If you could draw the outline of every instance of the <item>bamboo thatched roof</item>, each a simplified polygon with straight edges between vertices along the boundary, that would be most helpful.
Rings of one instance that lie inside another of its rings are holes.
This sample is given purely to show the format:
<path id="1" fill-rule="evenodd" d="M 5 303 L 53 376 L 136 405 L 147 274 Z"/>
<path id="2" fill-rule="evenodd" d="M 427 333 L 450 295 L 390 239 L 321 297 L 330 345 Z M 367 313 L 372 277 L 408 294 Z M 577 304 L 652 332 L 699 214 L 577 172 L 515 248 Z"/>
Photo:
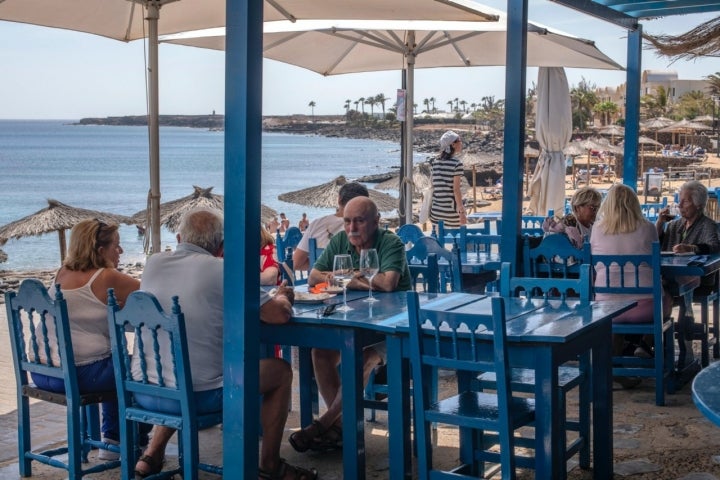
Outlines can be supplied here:
<path id="1" fill-rule="evenodd" d="M 48 199 L 48 206 L 30 215 L 0 227 L 0 245 L 4 244 L 9 239 L 41 235 L 45 233 L 70 229 L 82 220 L 95 218 L 106 223 L 119 223 L 131 224 L 135 223 L 130 217 L 94 210 L 79 208 L 67 205 L 53 199 Z"/>
<path id="2" fill-rule="evenodd" d="M 182 217 L 185 213 L 193 209 L 202 207 L 216 209 L 222 211 L 224 207 L 224 196 L 212 193 L 213 187 L 205 188 L 197 186 L 193 186 L 193 193 L 184 197 L 166 202 L 160 205 L 160 223 L 173 232 L 176 232 Z M 272 219 L 278 213 L 270 207 L 261 204 L 261 222 L 266 223 Z M 132 217 L 136 223 L 145 225 L 147 222 L 148 213 L 146 209 L 135 213 Z"/>
<path id="3" fill-rule="evenodd" d="M 336 208 L 338 205 L 338 197 L 340 188 L 348 182 L 344 176 L 339 176 L 331 181 L 315 186 L 279 195 L 278 199 L 282 201 L 304 205 L 319 208 Z M 396 209 L 399 203 L 398 199 L 390 195 L 371 189 L 369 191 L 370 197 L 377 206 L 379 211 L 390 211 Z"/>
<path id="4" fill-rule="evenodd" d="M 658 54 L 676 59 L 694 59 L 707 56 L 715 57 L 720 56 L 720 17 L 716 17 L 687 32 L 679 35 L 652 35 L 647 33 L 643 35 L 644 39 L 648 41 L 657 50 Z"/>

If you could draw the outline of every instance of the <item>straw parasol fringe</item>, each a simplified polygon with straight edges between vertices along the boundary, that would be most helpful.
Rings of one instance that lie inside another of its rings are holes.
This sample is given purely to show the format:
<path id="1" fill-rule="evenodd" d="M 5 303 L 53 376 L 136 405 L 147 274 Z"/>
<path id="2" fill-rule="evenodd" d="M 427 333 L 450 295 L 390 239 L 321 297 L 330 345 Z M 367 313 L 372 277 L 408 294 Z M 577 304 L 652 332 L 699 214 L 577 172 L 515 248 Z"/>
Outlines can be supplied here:
<path id="1" fill-rule="evenodd" d="M 197 186 L 193 186 L 193 193 L 184 197 L 166 202 L 160 205 L 160 223 L 172 232 L 176 232 L 178 228 L 183 215 L 190 210 L 197 208 L 209 208 L 223 211 L 224 205 L 224 196 L 212 193 L 213 186 L 206 188 Z M 276 216 L 277 212 L 271 208 L 265 205 L 261 205 L 261 222 L 266 223 Z M 132 218 L 136 223 L 145 225 L 147 221 L 148 213 L 146 209 L 133 214 Z"/>
<path id="2" fill-rule="evenodd" d="M 336 208 L 338 205 L 338 197 L 340 188 L 348 182 L 345 176 L 339 176 L 331 181 L 315 186 L 291 192 L 284 193 L 278 196 L 278 199 L 282 201 L 319 208 Z M 370 199 L 374 201 L 379 211 L 391 211 L 397 208 L 399 203 L 398 199 L 390 195 L 371 189 L 369 191 Z"/>
<path id="3" fill-rule="evenodd" d="M 715 57 L 720 56 L 720 16 L 704 23 L 685 33 L 678 35 L 656 35 L 644 34 L 643 38 L 649 42 L 657 51 L 659 56 L 663 56 L 672 57 L 676 60 L 681 59 L 694 59 L 707 56 Z"/>
<path id="4" fill-rule="evenodd" d="M 0 263 L 6 262 L 8 260 L 8 256 L 1 248 L 0 250 Z"/>
<path id="5" fill-rule="evenodd" d="M 82 220 L 91 219 L 97 219 L 105 223 L 123 224 L 131 224 L 135 223 L 130 217 L 93 210 L 79 208 L 70 206 L 53 199 L 48 199 L 48 207 L 6 225 L 0 228 L 0 245 L 5 244 L 8 239 L 16 239 L 27 236 L 36 236 L 50 232 L 57 231 L 59 236 L 61 260 L 64 260 L 66 251 L 65 230 L 70 229 Z"/>

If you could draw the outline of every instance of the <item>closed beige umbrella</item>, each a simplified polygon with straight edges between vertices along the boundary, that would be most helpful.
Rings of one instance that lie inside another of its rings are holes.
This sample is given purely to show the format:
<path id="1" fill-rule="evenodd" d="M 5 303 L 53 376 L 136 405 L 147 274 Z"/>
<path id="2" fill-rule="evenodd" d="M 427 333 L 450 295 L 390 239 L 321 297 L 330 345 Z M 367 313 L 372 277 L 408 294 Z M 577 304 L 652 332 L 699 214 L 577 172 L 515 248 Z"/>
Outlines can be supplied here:
<path id="1" fill-rule="evenodd" d="M 73 228 L 80 221 L 88 219 L 95 219 L 110 224 L 131 224 L 135 223 L 130 217 L 99 211 L 79 208 L 67 205 L 53 199 L 48 199 L 48 207 L 15 221 L 0 227 L 0 245 L 4 244 L 9 239 L 17 239 L 27 236 L 37 236 L 45 233 L 58 231 L 61 261 L 65 259 L 66 249 L 65 230 Z"/>

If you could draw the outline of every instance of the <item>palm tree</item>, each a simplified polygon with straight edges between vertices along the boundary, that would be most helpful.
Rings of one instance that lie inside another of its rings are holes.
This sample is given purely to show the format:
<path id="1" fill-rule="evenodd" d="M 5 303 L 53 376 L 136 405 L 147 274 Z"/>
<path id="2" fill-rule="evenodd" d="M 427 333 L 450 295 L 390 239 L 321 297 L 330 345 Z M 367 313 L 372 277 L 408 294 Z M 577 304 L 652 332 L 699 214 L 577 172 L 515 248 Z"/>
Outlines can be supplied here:
<path id="1" fill-rule="evenodd" d="M 474 102 L 469 105 L 474 113 L 477 109 L 477 105 L 478 107 L 477 103 L 474 103 Z"/>
<path id="2" fill-rule="evenodd" d="M 613 116 L 617 113 L 619 109 L 618 105 L 614 102 L 610 101 L 604 101 L 596 104 L 594 108 L 594 112 L 601 115 L 601 125 L 604 126 L 610 124 Z"/>
<path id="3" fill-rule="evenodd" d="M 351 101 L 350 99 L 346 99 L 344 106 L 344 107 L 346 110 L 346 116 L 349 112 L 350 106 L 351 105 Z"/>
<path id="4" fill-rule="evenodd" d="M 311 113 L 313 124 L 314 122 L 314 109 L 316 105 L 316 102 L 314 101 L 310 101 L 308 105 L 311 109 Z"/>
<path id="5" fill-rule="evenodd" d="M 453 100 L 449 100 L 450 101 L 446 102 L 449 106 L 450 110 L 451 113 L 453 110 Z"/>
<path id="6" fill-rule="evenodd" d="M 360 104 L 362 111 L 362 112 L 363 117 L 365 113 L 364 111 L 365 97 L 360 97 L 358 100 L 358 101 Z"/>
<path id="7" fill-rule="evenodd" d="M 427 98 L 426 97 L 423 101 L 424 106 L 425 104 L 426 109 L 426 113 L 430 113 L 429 109 L 430 104 L 430 100 Z"/>
<path id="8" fill-rule="evenodd" d="M 435 106 L 436 98 L 434 97 L 432 97 L 429 99 L 432 105 L 432 113 L 437 113 L 437 111 Z"/>
<path id="9" fill-rule="evenodd" d="M 356 112 L 358 109 L 358 104 L 361 102 L 358 100 L 354 102 Z"/>
<path id="10" fill-rule="evenodd" d="M 465 113 L 467 113 L 467 111 L 466 106 L 468 102 L 464 100 L 461 100 L 460 103 L 460 105 L 462 105 L 464 114 Z"/>
<path id="11" fill-rule="evenodd" d="M 592 118 L 592 112 L 595 105 L 598 101 L 595 91 L 595 85 L 589 83 L 583 76 L 577 87 L 573 87 L 570 93 L 573 112 L 573 126 L 583 130 L 587 128 L 588 123 Z"/>
<path id="12" fill-rule="evenodd" d="M 713 95 L 720 95 L 720 72 L 716 72 L 715 74 L 711 74 L 706 77 L 705 78 L 710 85 L 709 88 L 709 93 Z"/>
<path id="13" fill-rule="evenodd" d="M 371 119 L 374 115 L 374 106 L 376 103 L 375 97 L 373 96 L 368 96 L 370 97 L 366 97 L 365 103 L 369 105 L 371 110 L 371 115 L 370 113 Z"/>
<path id="14" fill-rule="evenodd" d="M 376 95 L 375 99 L 376 103 L 380 105 L 382 109 L 382 118 L 385 119 L 385 102 L 389 100 L 383 93 L 380 93 Z"/>
<path id="15" fill-rule="evenodd" d="M 455 109 L 454 109 L 456 112 L 459 111 L 459 102 L 458 104 L 459 100 L 457 96 L 454 100 L 455 104 Z"/>

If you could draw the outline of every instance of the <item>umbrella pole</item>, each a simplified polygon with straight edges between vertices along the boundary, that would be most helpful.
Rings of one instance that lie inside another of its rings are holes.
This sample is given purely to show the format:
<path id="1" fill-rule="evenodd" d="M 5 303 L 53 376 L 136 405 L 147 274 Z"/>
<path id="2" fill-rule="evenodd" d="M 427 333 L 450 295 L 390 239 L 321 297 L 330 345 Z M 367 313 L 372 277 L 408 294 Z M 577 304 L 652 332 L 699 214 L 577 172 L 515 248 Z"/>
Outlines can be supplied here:
<path id="1" fill-rule="evenodd" d="M 477 203 L 476 182 L 476 177 L 477 173 L 476 172 L 477 168 L 475 164 L 472 167 L 472 182 L 473 200 L 473 204 L 471 208 L 471 213 L 474 213 L 477 209 Z"/>
<path id="2" fill-rule="evenodd" d="M 58 229 L 59 242 L 60 250 L 61 264 L 63 263 L 66 256 L 66 240 L 65 231 L 64 229 L 60 229 L 59 231 Z"/>
<path id="3" fill-rule="evenodd" d="M 147 7 L 147 15 L 149 34 L 149 49 L 148 53 L 149 61 L 149 84 L 148 107 L 149 151 L 150 164 L 149 168 L 150 186 L 150 214 L 149 223 L 151 234 L 151 253 L 160 252 L 160 212 L 159 147 L 159 109 L 158 86 L 159 79 L 158 70 L 158 29 L 159 7 L 153 2 L 148 2 Z"/>
<path id="4" fill-rule="evenodd" d="M 413 126 L 414 120 L 413 113 L 414 91 L 414 71 L 415 55 L 412 50 L 415 43 L 415 31 L 408 31 L 408 44 L 411 50 L 407 55 L 407 66 L 406 73 L 407 77 L 406 86 L 406 119 L 405 123 L 406 127 L 405 170 L 405 183 L 403 186 L 405 190 L 405 220 L 406 224 L 413 224 L 413 184 L 412 180 L 413 176 Z"/>

